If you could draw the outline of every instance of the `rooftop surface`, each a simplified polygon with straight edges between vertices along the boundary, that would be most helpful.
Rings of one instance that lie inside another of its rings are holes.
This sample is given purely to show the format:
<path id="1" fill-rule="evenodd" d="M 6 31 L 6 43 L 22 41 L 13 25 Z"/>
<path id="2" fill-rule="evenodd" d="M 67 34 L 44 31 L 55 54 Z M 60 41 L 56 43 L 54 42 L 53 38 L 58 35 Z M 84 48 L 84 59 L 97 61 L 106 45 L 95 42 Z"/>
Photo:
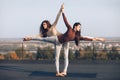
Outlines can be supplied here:
<path id="1" fill-rule="evenodd" d="M 114 61 L 108 60 L 110 61 L 99 60 L 101 61 L 91 60 L 80 60 L 70 61 L 68 69 L 68 75 L 65 77 L 56 77 L 55 74 L 55 69 L 54 60 L 49 61 L 47 60 L 20 60 L 22 61 L 2 60 L 4 61 L 0 61 L 0 80 L 120 80 L 120 62 L 119 60 Z M 62 70 L 64 65 L 63 66 L 63 61 L 60 61 L 60 70 Z"/>

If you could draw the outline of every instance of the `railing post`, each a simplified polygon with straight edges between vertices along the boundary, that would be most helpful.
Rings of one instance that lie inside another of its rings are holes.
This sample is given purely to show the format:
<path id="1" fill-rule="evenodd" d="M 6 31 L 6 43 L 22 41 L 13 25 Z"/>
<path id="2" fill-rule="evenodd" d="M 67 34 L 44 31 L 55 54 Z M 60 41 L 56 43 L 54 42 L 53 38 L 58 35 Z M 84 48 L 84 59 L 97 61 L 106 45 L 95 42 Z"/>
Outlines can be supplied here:
<path id="1" fill-rule="evenodd" d="M 22 59 L 23 61 L 23 56 L 24 48 L 23 41 L 22 43 Z"/>
<path id="2" fill-rule="evenodd" d="M 95 51 L 94 53 L 95 49 L 94 42 L 93 43 L 93 60 L 95 60 Z"/>

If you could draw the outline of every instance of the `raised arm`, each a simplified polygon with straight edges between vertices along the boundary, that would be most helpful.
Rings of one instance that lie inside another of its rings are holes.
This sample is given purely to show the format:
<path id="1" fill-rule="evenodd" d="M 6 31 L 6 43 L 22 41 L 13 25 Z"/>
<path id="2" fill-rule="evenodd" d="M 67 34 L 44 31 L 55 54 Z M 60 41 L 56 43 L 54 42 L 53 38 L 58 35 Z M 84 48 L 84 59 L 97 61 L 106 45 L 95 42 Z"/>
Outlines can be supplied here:
<path id="1" fill-rule="evenodd" d="M 62 12 L 63 19 L 65 24 L 68 29 L 71 28 L 70 24 L 68 22 L 66 17 L 64 13 Z"/>
<path id="2" fill-rule="evenodd" d="M 58 13 L 54 22 L 52 26 L 55 27 L 56 27 L 56 23 L 57 24 L 59 19 L 62 12 L 61 13 L 63 6 L 63 4 L 62 4 L 60 9 Z"/>

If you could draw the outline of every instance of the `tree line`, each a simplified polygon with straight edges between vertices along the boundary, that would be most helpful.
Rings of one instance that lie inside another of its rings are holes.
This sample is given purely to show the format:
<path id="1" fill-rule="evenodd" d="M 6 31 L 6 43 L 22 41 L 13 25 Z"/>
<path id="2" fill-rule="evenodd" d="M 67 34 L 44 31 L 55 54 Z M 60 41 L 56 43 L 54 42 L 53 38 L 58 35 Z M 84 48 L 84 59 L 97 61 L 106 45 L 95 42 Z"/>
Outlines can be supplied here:
<path id="1" fill-rule="evenodd" d="M 71 50 L 70 48 L 69 53 L 69 59 L 72 60 L 79 60 L 83 59 L 83 60 L 87 59 L 92 60 L 120 60 L 120 54 L 119 50 L 116 49 L 118 48 L 113 46 L 111 49 L 112 50 L 108 50 L 105 48 L 101 50 L 95 50 L 94 48 L 94 50 L 89 46 L 88 46 L 83 49 L 75 50 Z M 38 47 L 37 50 L 38 51 L 32 52 L 31 51 L 21 48 L 19 48 L 14 51 L 9 52 L 5 54 L 0 54 L 0 59 L 2 60 L 6 59 L 4 60 L 43 60 L 47 59 L 50 60 L 54 60 L 55 52 L 53 48 L 49 47 L 42 48 Z M 62 48 L 60 55 L 60 59 L 64 59 L 64 52 Z"/>

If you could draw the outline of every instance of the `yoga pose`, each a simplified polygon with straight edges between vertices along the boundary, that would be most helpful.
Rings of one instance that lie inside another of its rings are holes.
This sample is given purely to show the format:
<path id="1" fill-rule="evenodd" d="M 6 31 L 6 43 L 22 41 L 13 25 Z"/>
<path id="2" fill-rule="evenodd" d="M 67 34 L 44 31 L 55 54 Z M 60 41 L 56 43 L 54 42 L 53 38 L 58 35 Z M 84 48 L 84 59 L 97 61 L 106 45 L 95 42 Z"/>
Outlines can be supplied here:
<path id="1" fill-rule="evenodd" d="M 64 9 L 63 5 L 64 4 L 62 4 L 60 9 L 54 22 L 51 26 L 50 22 L 48 20 L 44 20 L 41 24 L 40 29 L 40 34 L 33 36 L 29 36 L 24 38 L 24 41 L 28 41 L 36 38 L 45 37 L 56 36 L 61 34 L 63 34 L 59 32 L 56 28 L 56 26 L 62 12 L 63 7 Z M 62 47 L 63 45 L 64 53 L 65 57 L 66 55 L 65 59 L 64 63 L 65 61 L 64 69 L 66 72 L 68 65 L 68 59 L 67 55 L 68 57 L 69 47 L 69 42 L 65 42 L 67 43 L 57 45 L 53 45 L 55 46 L 55 53 L 56 59 L 59 59 L 59 55 Z M 62 76 L 59 71 L 59 61 L 57 61 L 59 60 L 55 61 L 56 69 L 56 76 Z"/>
<path id="2" fill-rule="evenodd" d="M 62 9 L 62 13 L 63 19 L 67 28 L 67 30 L 64 34 L 60 34 L 56 36 L 47 37 L 43 38 L 39 37 L 35 38 L 31 38 L 31 40 L 35 40 L 48 42 L 52 43 L 56 45 L 60 45 L 69 41 L 75 41 L 75 43 L 78 47 L 79 40 L 95 41 L 104 41 L 104 39 L 102 38 L 97 38 L 89 37 L 81 36 L 81 24 L 78 22 L 77 22 L 73 25 L 73 29 L 71 26 L 68 22 L 66 17 L 64 13 L 64 9 Z M 56 53 L 55 57 L 56 69 L 57 73 L 56 71 L 56 76 L 66 76 L 67 74 L 68 59 L 68 54 L 65 54 L 65 63 L 66 67 L 64 69 L 60 74 L 59 69 L 59 59 L 60 53 Z M 57 52 L 57 49 L 56 50 Z"/>

